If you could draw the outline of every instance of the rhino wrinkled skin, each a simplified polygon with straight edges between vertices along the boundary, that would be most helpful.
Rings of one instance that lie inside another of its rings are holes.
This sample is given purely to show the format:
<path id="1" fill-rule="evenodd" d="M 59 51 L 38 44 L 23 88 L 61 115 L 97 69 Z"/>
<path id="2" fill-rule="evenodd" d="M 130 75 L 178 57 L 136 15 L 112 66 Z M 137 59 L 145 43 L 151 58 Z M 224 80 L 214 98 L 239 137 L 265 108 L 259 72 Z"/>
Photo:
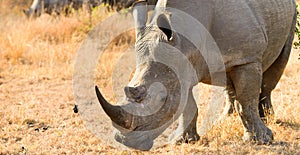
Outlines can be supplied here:
<path id="1" fill-rule="evenodd" d="M 259 114 L 258 107 L 260 101 L 262 106 L 271 105 L 270 94 L 278 82 L 286 65 L 292 46 L 293 34 L 296 18 L 295 0 L 180 0 L 158 0 L 156 8 L 165 7 L 178 9 L 190 15 L 199 21 L 210 33 L 219 47 L 225 67 L 230 104 L 234 102 L 235 108 L 241 118 L 244 129 L 244 140 L 264 144 L 272 142 L 273 138 L 272 132 L 259 117 L 265 114 Z M 200 140 L 196 130 L 197 114 L 197 107 L 191 89 L 199 82 L 212 84 L 208 65 L 198 50 L 186 39 L 172 30 L 172 24 L 176 22 L 172 15 L 172 10 L 156 11 L 150 22 L 155 24 L 146 26 L 147 16 L 146 2 L 138 2 L 134 7 L 135 21 L 137 27 L 136 32 L 137 36 L 136 47 L 137 62 L 140 62 L 134 76 L 125 90 L 126 98 L 122 106 L 110 105 L 103 97 L 96 86 L 96 92 L 100 103 L 106 113 L 111 119 L 114 125 L 119 131 L 115 137 L 117 141 L 129 147 L 141 150 L 150 150 L 154 139 L 162 133 L 164 129 L 147 132 L 161 126 L 174 117 L 179 104 L 181 88 L 179 80 L 174 71 L 167 65 L 156 61 L 157 57 L 156 52 L 171 53 L 176 48 L 181 51 L 195 68 L 198 79 L 187 88 L 188 95 L 187 104 L 180 117 L 177 132 L 181 132 L 179 137 L 174 137 L 177 142 L 190 142 Z M 141 104 L 160 105 L 161 107 L 154 115 L 140 116 L 132 114 L 122 109 L 130 107 L 136 107 Z M 162 83 L 166 89 L 151 87 L 152 83 Z M 163 48 L 159 47 L 161 42 L 171 46 Z M 190 31 L 195 30 L 191 26 Z M 194 35 L 202 35 L 195 32 Z M 193 121 L 187 122 L 188 118 Z M 143 8 L 135 9 L 138 6 Z M 190 23 L 186 23 L 187 28 Z M 202 44 L 200 39 L 198 44 Z M 192 81 L 195 79 L 187 79 Z"/>

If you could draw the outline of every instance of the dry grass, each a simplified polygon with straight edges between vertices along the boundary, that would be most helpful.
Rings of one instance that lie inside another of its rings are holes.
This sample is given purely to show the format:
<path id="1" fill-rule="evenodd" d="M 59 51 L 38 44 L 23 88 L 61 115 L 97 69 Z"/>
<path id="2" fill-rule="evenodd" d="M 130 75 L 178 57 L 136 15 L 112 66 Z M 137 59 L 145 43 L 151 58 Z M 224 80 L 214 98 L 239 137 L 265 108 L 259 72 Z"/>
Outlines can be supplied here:
<path id="1" fill-rule="evenodd" d="M 275 142 L 270 145 L 254 145 L 242 142 L 241 138 L 242 134 L 241 122 L 236 115 L 227 118 L 203 137 L 201 141 L 194 144 L 184 144 L 179 146 L 171 145 L 166 145 L 147 152 L 140 152 L 132 150 L 126 151 L 121 151 L 91 134 L 85 127 L 78 114 L 74 114 L 72 110 L 74 103 L 72 84 L 73 65 L 76 52 L 86 35 L 86 32 L 90 29 L 88 16 L 80 14 L 67 17 L 53 17 L 45 15 L 35 20 L 28 20 L 20 13 L 27 3 L 16 1 L 18 5 L 14 7 L 12 1 L 2 0 L 0 4 L 0 116 L 0 154 L 81 154 L 85 153 L 126 154 L 221 154 L 300 154 L 300 80 L 300 67 L 298 58 L 299 50 L 293 50 L 289 63 L 281 80 L 274 92 L 272 97 L 276 115 L 274 122 L 268 124 L 275 134 Z M 116 40 L 111 44 L 103 58 L 109 61 L 99 68 L 106 74 L 100 75 L 99 82 L 103 88 L 111 88 L 111 74 L 114 64 L 124 49 L 133 43 L 133 33 L 129 31 L 129 36 L 122 37 Z M 205 105 L 209 100 L 210 87 L 202 85 L 200 105 Z M 92 27 L 100 20 L 107 16 L 103 8 L 94 12 Z M 104 93 L 112 100 L 111 90 Z M 199 113 L 205 113 L 203 109 Z"/>

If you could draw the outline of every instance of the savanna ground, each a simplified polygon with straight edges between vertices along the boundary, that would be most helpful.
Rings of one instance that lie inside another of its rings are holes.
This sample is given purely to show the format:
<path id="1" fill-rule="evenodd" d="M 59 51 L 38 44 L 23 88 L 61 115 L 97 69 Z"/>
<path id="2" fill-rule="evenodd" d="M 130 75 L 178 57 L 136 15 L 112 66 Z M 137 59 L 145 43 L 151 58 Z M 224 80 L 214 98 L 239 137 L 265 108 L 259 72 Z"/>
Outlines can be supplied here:
<path id="1" fill-rule="evenodd" d="M 165 145 L 146 152 L 140 152 L 133 150 L 121 150 L 98 138 L 89 132 L 78 114 L 73 113 L 74 100 L 72 86 L 73 66 L 77 51 L 89 30 L 108 15 L 106 9 L 102 7 L 93 11 L 91 22 L 87 13 L 81 12 L 65 17 L 54 17 L 47 15 L 43 15 L 39 18 L 30 21 L 23 15 L 21 10 L 28 6 L 30 2 L 18 0 L 13 1 L 1 0 L 0 5 L 0 130 L 0 154 L 98 154 L 102 153 L 107 154 L 300 154 L 300 70 L 299 49 L 293 49 L 288 65 L 272 96 L 275 113 L 275 118 L 268 125 L 273 131 L 275 139 L 271 145 L 258 145 L 241 142 L 243 132 L 240 121 L 236 114 L 227 118 L 213 128 L 198 142 L 194 144 L 172 145 Z M 109 47 L 104 57 L 107 61 L 101 66 L 102 74 L 97 82 L 105 91 L 106 96 L 113 100 L 111 85 L 111 73 L 113 69 L 114 63 L 125 49 L 135 41 L 133 32 L 116 39 Z M 209 100 L 210 86 L 201 85 L 201 99 L 199 105 L 206 105 Z M 200 115 L 204 114 L 204 110 L 199 111 Z M 202 123 L 199 118 L 198 124 Z"/>

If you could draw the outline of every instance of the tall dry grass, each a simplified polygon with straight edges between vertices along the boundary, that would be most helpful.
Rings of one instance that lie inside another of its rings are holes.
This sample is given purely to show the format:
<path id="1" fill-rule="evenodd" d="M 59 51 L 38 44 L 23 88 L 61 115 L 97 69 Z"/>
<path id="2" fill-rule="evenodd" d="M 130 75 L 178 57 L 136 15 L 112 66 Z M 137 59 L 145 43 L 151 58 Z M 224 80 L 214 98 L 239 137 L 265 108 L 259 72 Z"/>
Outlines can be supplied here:
<path id="1" fill-rule="evenodd" d="M 124 151 L 114 147 L 91 134 L 85 127 L 79 115 L 72 112 L 74 101 L 72 86 L 73 65 L 76 53 L 87 33 L 91 29 L 100 21 L 110 15 L 103 6 L 93 11 L 91 24 L 89 15 L 84 12 L 79 12 L 69 16 L 56 17 L 45 15 L 35 19 L 28 19 L 22 14 L 22 10 L 30 5 L 30 1 L 14 0 L 0 0 L 0 7 L 0 119 L 0 154 L 123 154 L 300 154 L 300 104 L 300 67 L 298 57 L 299 50 L 294 50 L 291 55 L 290 61 L 280 82 L 273 93 L 272 99 L 276 115 L 273 122 L 268 123 L 275 135 L 275 142 L 270 145 L 255 145 L 241 142 L 243 131 L 239 117 L 234 114 L 215 126 L 196 144 L 170 145 L 165 145 L 151 151 L 141 152 L 132 150 Z M 101 73 L 96 75 L 98 84 L 103 88 L 107 88 L 106 94 L 111 101 L 113 100 L 111 75 L 116 62 L 124 50 L 134 43 L 134 32 L 128 32 L 127 34 L 116 39 L 110 44 L 102 58 L 104 63 L 99 66 Z M 206 85 L 201 85 L 201 93 L 198 99 L 200 119 L 205 113 L 205 108 L 210 99 L 211 88 Z M 202 120 L 198 119 L 198 127 Z"/>
<path id="2" fill-rule="evenodd" d="M 17 66 L 17 70 L 13 69 L 16 73 L 21 68 L 26 69 L 26 67 L 37 67 L 38 69 L 34 71 L 40 70 L 45 74 L 52 74 L 48 76 L 58 76 L 58 73 L 71 78 L 72 72 L 72 65 L 76 51 L 89 30 L 97 24 L 101 20 L 107 16 L 105 8 L 101 8 L 94 11 L 92 15 L 92 21 L 91 21 L 88 13 L 82 11 L 76 12 L 68 17 L 64 16 L 56 16 L 56 17 L 45 14 L 38 18 L 34 19 L 27 19 L 22 13 L 22 8 L 26 8 L 31 5 L 21 5 L 23 1 L 0 1 L 2 9 L 0 13 L 1 18 L 0 29 L 0 48 L 1 52 L 0 54 L 3 65 L 1 66 L 2 70 L 7 70 L 5 68 Z M 43 69 L 48 70 L 43 72 Z M 15 10 L 11 12 L 10 10 Z"/>

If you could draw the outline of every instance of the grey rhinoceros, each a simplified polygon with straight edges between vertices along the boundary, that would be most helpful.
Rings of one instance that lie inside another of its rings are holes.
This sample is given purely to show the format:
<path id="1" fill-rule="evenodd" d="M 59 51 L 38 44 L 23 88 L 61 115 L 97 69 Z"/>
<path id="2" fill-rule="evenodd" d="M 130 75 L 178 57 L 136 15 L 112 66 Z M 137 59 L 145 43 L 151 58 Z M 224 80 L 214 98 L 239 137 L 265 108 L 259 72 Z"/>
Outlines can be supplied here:
<path id="1" fill-rule="evenodd" d="M 291 50 L 296 20 L 296 6 L 294 0 L 187 0 L 158 0 L 153 18 L 151 18 L 149 26 L 146 24 L 147 18 L 147 2 L 139 0 L 134 2 L 133 12 L 136 25 L 136 47 L 137 67 L 133 78 L 124 90 L 126 94 L 123 105 L 113 105 L 106 101 L 96 86 L 96 93 L 99 101 L 106 114 L 110 117 L 115 128 L 119 130 L 114 137 L 117 141 L 129 147 L 142 150 L 149 150 L 153 145 L 153 140 L 159 136 L 169 124 L 168 120 L 177 120 L 177 114 L 182 98 L 182 92 L 187 92 L 187 99 L 186 104 L 180 114 L 179 126 L 176 132 L 180 132 L 180 136 L 174 138 L 179 142 L 189 142 L 199 140 L 196 124 L 197 120 L 197 107 L 191 89 L 199 82 L 218 85 L 223 82 L 212 82 L 213 74 L 209 66 L 218 62 L 210 62 L 196 45 L 206 44 L 206 40 L 201 39 L 192 41 L 186 38 L 200 38 L 204 34 L 197 31 L 198 27 L 193 27 L 193 23 L 186 23 L 181 28 L 185 30 L 179 33 L 180 29 L 175 28 L 176 23 L 184 21 L 186 18 L 178 18 L 175 14 L 174 9 L 179 10 L 191 16 L 204 26 L 211 35 L 219 48 L 222 59 L 210 59 L 214 61 L 220 61 L 224 66 L 227 88 L 242 122 L 244 129 L 243 140 L 248 141 L 255 141 L 263 144 L 271 142 L 273 138 L 272 131 L 261 121 L 258 109 L 259 100 L 265 98 L 265 103 L 270 104 L 270 94 L 280 79 L 288 59 Z M 184 59 L 177 58 L 178 55 L 173 55 L 174 51 L 180 51 L 194 69 L 197 79 L 192 79 L 193 77 L 185 76 L 183 80 L 188 81 L 183 87 L 181 79 L 177 74 L 186 72 Z M 145 106 L 151 109 L 151 105 L 160 107 L 152 114 L 147 114 Z M 164 86 L 152 87 L 153 83 L 159 83 Z M 214 55 L 213 50 L 206 53 Z M 172 65 L 163 64 L 164 60 Z M 185 37 L 182 33 L 190 35 Z M 215 70 L 216 75 L 219 70 Z M 135 109 L 130 111 L 130 107 Z"/>
<path id="2" fill-rule="evenodd" d="M 32 4 L 29 9 L 23 11 L 27 17 L 36 17 L 40 16 L 44 8 L 44 12 L 50 14 L 55 13 L 59 15 L 59 14 L 63 13 L 68 14 L 70 8 L 72 8 L 76 10 L 81 9 L 84 3 L 89 4 L 93 7 L 100 5 L 100 0 L 33 0 Z"/>

